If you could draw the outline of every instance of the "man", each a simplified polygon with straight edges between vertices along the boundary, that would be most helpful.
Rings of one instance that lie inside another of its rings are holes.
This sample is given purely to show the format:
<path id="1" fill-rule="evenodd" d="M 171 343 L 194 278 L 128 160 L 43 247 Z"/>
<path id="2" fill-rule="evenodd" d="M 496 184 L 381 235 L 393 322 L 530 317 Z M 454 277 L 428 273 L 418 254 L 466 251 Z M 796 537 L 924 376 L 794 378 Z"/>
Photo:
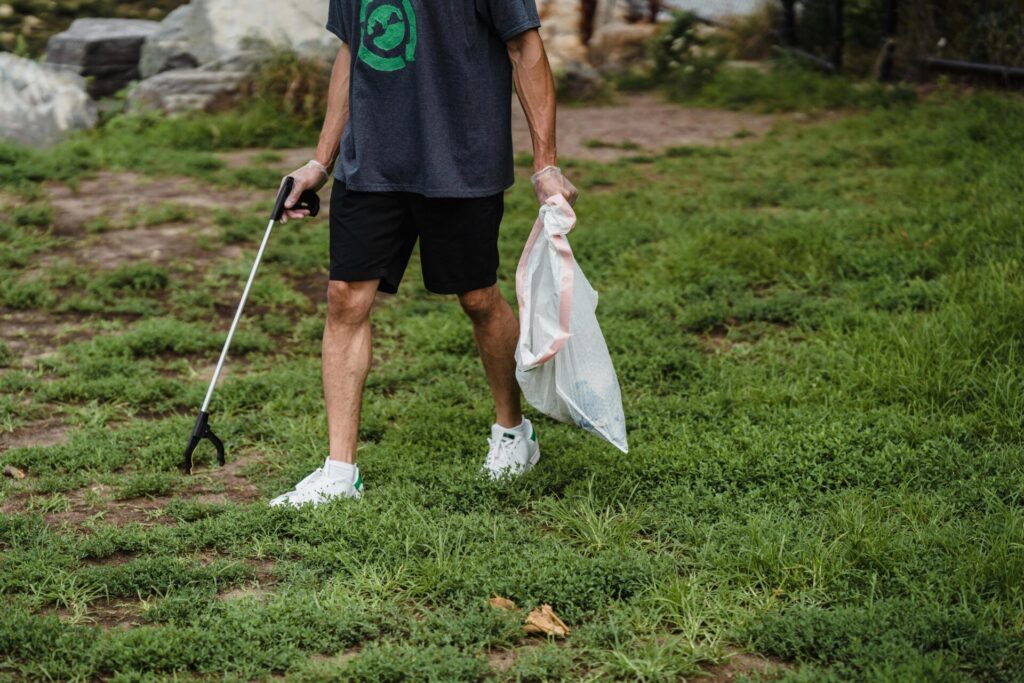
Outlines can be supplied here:
<path id="1" fill-rule="evenodd" d="M 527 472 L 539 459 L 539 445 L 531 424 L 522 414 L 513 358 L 519 332 L 516 317 L 496 286 L 498 261 L 497 236 L 504 209 L 503 192 L 514 183 L 511 138 L 511 94 L 513 82 L 528 121 L 534 147 L 534 186 L 539 201 L 558 194 L 573 202 L 577 192 L 556 167 L 554 82 L 538 30 L 540 24 L 534 0 L 331 0 L 327 28 L 342 40 L 332 73 L 326 115 L 315 159 L 290 175 L 296 180 L 284 220 L 303 218 L 308 212 L 292 209 L 302 191 L 321 189 L 335 166 L 330 216 L 330 282 L 322 355 L 324 388 L 329 434 L 329 456 L 322 466 L 270 504 L 316 504 L 338 497 L 361 497 L 363 481 L 355 462 L 362 393 L 372 358 L 369 314 L 377 291 L 396 292 L 417 238 L 420 244 L 424 283 L 431 292 L 457 295 L 470 320 L 497 411 L 483 468 L 491 477 Z"/>

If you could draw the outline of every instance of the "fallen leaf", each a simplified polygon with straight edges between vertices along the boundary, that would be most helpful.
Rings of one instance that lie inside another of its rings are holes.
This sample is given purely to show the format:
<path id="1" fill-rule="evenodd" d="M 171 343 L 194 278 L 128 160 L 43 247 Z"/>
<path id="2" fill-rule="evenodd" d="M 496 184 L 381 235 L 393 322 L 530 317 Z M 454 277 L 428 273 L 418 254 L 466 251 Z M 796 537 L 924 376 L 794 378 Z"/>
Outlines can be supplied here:
<path id="1" fill-rule="evenodd" d="M 495 596 L 488 601 L 491 607 L 511 611 L 518 611 L 517 605 L 511 600 L 499 596 Z"/>
<path id="2" fill-rule="evenodd" d="M 21 480 L 26 477 L 26 473 L 22 470 L 18 468 L 11 465 L 5 465 L 3 469 L 3 475 L 17 480 Z"/>
<path id="3" fill-rule="evenodd" d="M 542 634 L 550 636 L 562 638 L 566 637 L 570 634 L 570 630 L 562 620 L 555 614 L 550 605 L 545 604 L 530 613 L 527 618 L 523 630 L 526 634 Z"/>

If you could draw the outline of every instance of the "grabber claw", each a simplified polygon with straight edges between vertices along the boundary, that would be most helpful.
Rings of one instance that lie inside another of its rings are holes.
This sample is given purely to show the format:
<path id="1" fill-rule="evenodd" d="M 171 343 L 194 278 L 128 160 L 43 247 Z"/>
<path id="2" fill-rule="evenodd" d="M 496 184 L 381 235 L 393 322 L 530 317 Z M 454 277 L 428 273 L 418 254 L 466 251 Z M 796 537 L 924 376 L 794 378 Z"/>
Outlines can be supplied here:
<path id="1" fill-rule="evenodd" d="M 225 463 L 225 452 L 223 444 L 210 428 L 208 423 L 209 417 L 208 412 L 212 397 L 225 362 L 259 266 L 267 246 L 275 223 L 282 218 L 286 200 L 294 188 L 295 179 L 289 176 L 282 181 L 273 210 L 232 322 L 185 452 L 183 470 L 186 475 L 191 474 L 194 452 L 202 440 L 207 439 L 213 444 L 217 451 L 218 461 L 222 467 Z M 308 210 L 310 216 L 316 216 L 320 209 L 320 202 L 315 192 L 308 190 L 303 192 L 299 200 L 293 208 Z"/>
<path id="2" fill-rule="evenodd" d="M 200 410 L 185 452 L 183 468 L 185 474 L 191 474 L 193 465 L 193 453 L 204 438 L 209 440 L 216 450 L 219 466 L 225 466 L 225 449 L 222 441 L 217 437 L 209 426 L 209 413 Z"/>

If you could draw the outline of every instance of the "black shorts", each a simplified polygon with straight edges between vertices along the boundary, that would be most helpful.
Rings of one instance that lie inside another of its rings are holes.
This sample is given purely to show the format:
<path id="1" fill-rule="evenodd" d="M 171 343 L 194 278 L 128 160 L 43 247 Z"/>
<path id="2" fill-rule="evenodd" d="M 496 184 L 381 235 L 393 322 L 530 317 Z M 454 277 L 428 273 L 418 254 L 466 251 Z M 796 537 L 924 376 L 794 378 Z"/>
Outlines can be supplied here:
<path id="1" fill-rule="evenodd" d="M 504 193 L 480 198 L 430 198 L 407 192 L 351 192 L 342 184 L 336 182 L 332 190 L 330 217 L 330 279 L 344 281 L 380 280 L 379 291 L 396 293 L 416 242 L 419 237 L 424 285 L 429 291 L 440 294 L 459 294 L 491 286 L 497 282 L 499 228 L 504 212 Z"/>

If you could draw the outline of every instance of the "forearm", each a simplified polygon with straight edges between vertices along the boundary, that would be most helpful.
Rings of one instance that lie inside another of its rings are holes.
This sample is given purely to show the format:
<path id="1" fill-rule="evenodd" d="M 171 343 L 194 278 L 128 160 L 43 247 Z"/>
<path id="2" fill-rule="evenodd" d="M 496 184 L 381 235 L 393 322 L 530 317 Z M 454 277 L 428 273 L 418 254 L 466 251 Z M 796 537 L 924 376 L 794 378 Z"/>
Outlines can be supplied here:
<path id="1" fill-rule="evenodd" d="M 333 167 L 339 153 L 340 141 L 349 117 L 350 50 L 347 45 L 343 43 L 333 66 L 328 95 L 327 109 L 318 144 L 315 159 L 329 169 Z"/>
<path id="2" fill-rule="evenodd" d="M 508 41 L 508 49 L 513 68 L 513 77 L 518 97 L 526 116 L 532 139 L 534 154 L 534 169 L 539 170 L 549 166 L 557 165 L 556 134 L 556 97 L 554 80 L 540 34 L 535 30 L 530 30 Z"/>

